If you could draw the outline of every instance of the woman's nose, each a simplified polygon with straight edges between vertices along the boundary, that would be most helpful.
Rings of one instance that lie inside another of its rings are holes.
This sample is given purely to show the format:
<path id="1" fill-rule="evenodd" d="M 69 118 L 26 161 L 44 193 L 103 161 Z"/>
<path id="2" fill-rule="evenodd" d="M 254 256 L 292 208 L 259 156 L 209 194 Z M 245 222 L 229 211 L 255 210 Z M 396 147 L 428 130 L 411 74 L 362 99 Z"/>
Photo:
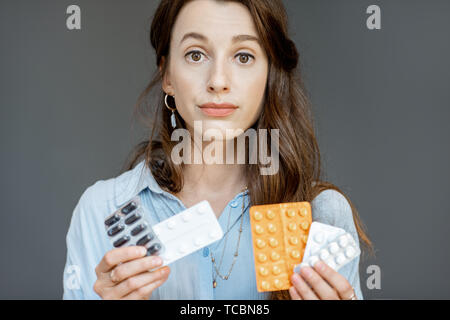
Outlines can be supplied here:
<path id="1" fill-rule="evenodd" d="M 225 92 L 229 91 L 230 87 L 230 82 L 229 84 L 230 79 L 229 74 L 230 67 L 225 60 L 224 58 L 219 61 L 214 63 L 211 72 L 210 77 L 208 81 L 208 91 L 212 93 L 218 93 Z"/>

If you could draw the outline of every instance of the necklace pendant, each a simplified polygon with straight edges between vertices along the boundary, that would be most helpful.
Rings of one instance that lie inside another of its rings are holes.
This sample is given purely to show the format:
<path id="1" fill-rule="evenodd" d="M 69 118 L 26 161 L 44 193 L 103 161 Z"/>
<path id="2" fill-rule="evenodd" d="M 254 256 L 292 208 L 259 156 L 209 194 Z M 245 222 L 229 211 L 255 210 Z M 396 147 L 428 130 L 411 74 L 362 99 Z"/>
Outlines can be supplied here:
<path id="1" fill-rule="evenodd" d="M 217 284 L 217 283 L 214 279 L 213 284 L 213 288 L 216 288 Z"/>

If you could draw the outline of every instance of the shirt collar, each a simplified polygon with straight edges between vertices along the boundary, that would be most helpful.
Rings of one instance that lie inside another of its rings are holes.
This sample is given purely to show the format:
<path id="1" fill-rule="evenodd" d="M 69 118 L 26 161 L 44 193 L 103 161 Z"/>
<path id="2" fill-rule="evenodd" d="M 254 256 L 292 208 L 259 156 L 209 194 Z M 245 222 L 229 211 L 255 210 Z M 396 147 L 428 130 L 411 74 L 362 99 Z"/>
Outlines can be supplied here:
<path id="1" fill-rule="evenodd" d="M 146 164 L 145 160 L 142 160 L 132 169 L 122 174 L 115 179 L 114 189 L 115 199 L 115 206 L 120 207 L 132 198 L 137 195 L 143 190 L 148 187 L 152 191 L 158 193 L 163 193 L 163 191 L 154 178 L 150 170 Z"/>

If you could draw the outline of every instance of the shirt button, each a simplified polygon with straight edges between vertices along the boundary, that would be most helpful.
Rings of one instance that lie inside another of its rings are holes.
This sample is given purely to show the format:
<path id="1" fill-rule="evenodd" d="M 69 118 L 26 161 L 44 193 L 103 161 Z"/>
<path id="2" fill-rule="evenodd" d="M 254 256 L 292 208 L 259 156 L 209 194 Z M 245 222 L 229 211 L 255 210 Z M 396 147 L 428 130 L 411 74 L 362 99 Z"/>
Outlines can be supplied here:
<path id="1" fill-rule="evenodd" d="M 238 205 L 237 201 L 233 201 L 231 204 L 231 207 L 236 208 Z"/>
<path id="2" fill-rule="evenodd" d="M 207 247 L 206 246 L 203 250 L 203 256 L 206 257 L 209 255 L 209 248 Z"/>

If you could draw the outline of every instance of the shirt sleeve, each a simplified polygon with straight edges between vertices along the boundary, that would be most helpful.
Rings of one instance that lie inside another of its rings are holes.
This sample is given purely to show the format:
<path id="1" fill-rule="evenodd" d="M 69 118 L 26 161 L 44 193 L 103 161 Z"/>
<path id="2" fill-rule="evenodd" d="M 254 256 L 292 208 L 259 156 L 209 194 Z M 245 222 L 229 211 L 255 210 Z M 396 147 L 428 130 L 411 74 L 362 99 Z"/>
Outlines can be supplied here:
<path id="1" fill-rule="evenodd" d="M 321 192 L 312 202 L 312 215 L 313 221 L 315 221 L 341 228 L 352 235 L 358 247 L 359 247 L 359 239 L 350 205 L 344 196 L 336 190 L 329 189 Z M 338 270 L 338 272 L 347 279 L 354 289 L 358 299 L 363 300 L 363 296 L 360 285 L 359 266 L 360 256 L 359 256 Z"/>
<path id="2" fill-rule="evenodd" d="M 92 200 L 95 199 L 94 188 L 91 186 L 85 190 L 75 208 L 73 212 L 69 228 L 66 237 L 66 241 L 67 251 L 63 277 L 63 300 L 80 300 L 84 299 L 91 300 L 96 300 L 101 299 L 92 288 L 96 280 L 95 267 L 100 261 L 96 252 L 96 247 L 98 247 L 98 239 L 93 238 L 98 232 L 95 227 L 97 224 L 95 220 L 95 207 Z"/>

